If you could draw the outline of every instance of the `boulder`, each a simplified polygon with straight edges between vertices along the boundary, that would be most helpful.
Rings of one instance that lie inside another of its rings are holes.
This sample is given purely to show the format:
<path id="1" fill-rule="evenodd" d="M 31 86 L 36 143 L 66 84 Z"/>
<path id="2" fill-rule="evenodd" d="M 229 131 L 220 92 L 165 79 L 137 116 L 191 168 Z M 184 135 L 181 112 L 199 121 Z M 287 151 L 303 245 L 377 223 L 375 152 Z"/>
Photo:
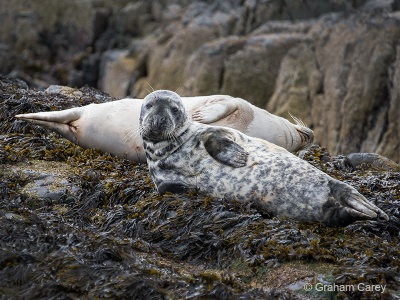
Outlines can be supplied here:
<path id="1" fill-rule="evenodd" d="M 381 138 L 378 142 L 378 145 L 374 151 L 388 157 L 389 157 L 398 162 L 400 161 L 400 140 L 399 136 L 400 128 L 400 46 L 396 46 L 396 59 L 395 61 L 389 70 L 389 79 L 388 96 L 387 111 L 385 117 L 381 117 L 384 122 L 384 129 L 380 137 Z"/>
<path id="2" fill-rule="evenodd" d="M 295 46 L 289 51 L 282 60 L 279 70 L 279 74 L 274 87 L 274 93 L 266 105 L 266 109 L 286 118 L 290 118 L 289 113 L 299 118 L 307 124 L 312 124 L 316 127 L 313 121 L 311 108 L 314 108 L 312 100 L 317 99 L 321 96 L 322 88 L 322 74 L 318 68 L 318 64 L 315 55 L 312 42 L 308 41 Z"/>
<path id="3" fill-rule="evenodd" d="M 266 107 L 270 111 L 284 116 L 288 111 L 301 118 L 312 127 L 315 133 L 315 141 L 326 146 L 330 152 L 347 154 L 353 152 L 379 152 L 399 162 L 399 139 L 397 134 L 399 109 L 398 87 L 397 52 L 395 45 L 400 37 L 398 29 L 400 20 L 397 16 L 370 19 L 361 15 L 348 18 L 331 17 L 323 19 L 311 29 L 312 43 L 303 43 L 290 51 L 283 60 L 274 93 Z"/>
<path id="4" fill-rule="evenodd" d="M 204 13 L 208 8 L 207 4 L 199 2 L 195 2 L 186 9 L 179 22 L 171 22 L 166 27 L 149 50 L 147 64 L 147 80 L 154 89 L 161 89 L 165 88 L 175 90 L 184 85 L 187 79 L 184 73 L 187 63 L 188 57 L 200 48 L 203 44 L 216 38 L 228 35 L 235 30 L 234 25 L 237 21 L 239 16 L 231 11 L 226 12 L 220 11 L 214 9 L 214 13 Z M 138 91 L 139 97 L 145 96 L 148 92 L 142 89 Z"/>
<path id="5" fill-rule="evenodd" d="M 124 98 L 129 94 L 128 90 L 131 82 L 134 78 L 133 75 L 139 64 L 139 60 L 134 57 L 129 56 L 129 50 L 110 50 L 103 53 L 101 64 L 101 70 L 100 79 L 98 85 L 101 90 L 115 97 L 120 98 Z"/>
<path id="6" fill-rule="evenodd" d="M 324 24 L 316 35 L 316 56 L 324 77 L 323 85 L 325 100 L 323 104 L 325 108 L 325 120 L 322 127 L 315 128 L 319 141 L 328 147 L 333 153 L 366 152 L 374 152 L 378 142 L 385 129 L 384 124 L 390 101 L 388 74 L 389 68 L 395 59 L 395 48 L 393 44 L 400 36 L 398 29 L 400 24 L 398 18 L 382 18 L 368 19 L 362 16 L 337 21 L 332 19 L 332 23 Z"/>
<path id="7" fill-rule="evenodd" d="M 13 70 L 19 70 L 33 85 L 35 79 L 39 78 L 46 82 L 68 84 L 69 72 L 74 72 L 76 54 L 86 50 L 93 45 L 106 24 L 105 18 L 128 0 L 108 1 L 81 1 L 77 0 L 69 1 L 52 1 L 40 0 L 27 3 L 22 0 L 16 0 L 11 3 L 7 2 L 0 3 L 2 25 L 0 29 L 0 43 L 3 48 L 9 49 L 9 58 L 15 59 Z M 10 73 L 10 67 L 6 64 L 0 64 L 0 73 Z"/>
<path id="8" fill-rule="evenodd" d="M 234 53 L 225 59 L 225 65 L 222 83 L 221 94 L 231 94 L 246 99 L 259 107 L 263 107 L 273 93 L 276 79 L 278 75 L 282 59 L 293 46 L 308 38 L 302 34 L 282 33 L 280 34 L 271 34 L 255 36 L 250 36 L 241 50 Z M 242 72 L 246 69 L 251 70 L 251 72 Z"/>

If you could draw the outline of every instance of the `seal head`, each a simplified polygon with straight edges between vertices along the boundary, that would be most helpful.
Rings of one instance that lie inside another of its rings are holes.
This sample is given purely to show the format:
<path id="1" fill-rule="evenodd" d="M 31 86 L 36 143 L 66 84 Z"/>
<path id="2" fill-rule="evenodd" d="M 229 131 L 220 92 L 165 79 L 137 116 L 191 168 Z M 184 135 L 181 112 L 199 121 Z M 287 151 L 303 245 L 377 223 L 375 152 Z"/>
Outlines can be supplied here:
<path id="1" fill-rule="evenodd" d="M 177 136 L 189 126 L 188 119 L 185 109 L 179 96 L 173 92 L 164 90 L 160 90 L 147 95 L 142 105 L 139 121 L 140 123 L 140 133 L 143 139 L 156 142 L 157 141 L 172 139 Z"/>

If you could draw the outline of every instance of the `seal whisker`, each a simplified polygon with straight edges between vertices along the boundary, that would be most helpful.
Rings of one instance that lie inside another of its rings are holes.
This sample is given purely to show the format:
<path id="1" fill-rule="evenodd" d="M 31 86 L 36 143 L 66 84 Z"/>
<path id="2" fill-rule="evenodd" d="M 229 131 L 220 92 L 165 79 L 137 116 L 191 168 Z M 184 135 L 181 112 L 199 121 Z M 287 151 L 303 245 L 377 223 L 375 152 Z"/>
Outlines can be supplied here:
<path id="1" fill-rule="evenodd" d="M 175 129 L 171 134 L 173 138 L 173 139 L 175 142 L 179 142 L 180 138 L 178 135 L 179 131 L 176 127 Z"/>
<path id="2" fill-rule="evenodd" d="M 293 120 L 294 120 L 296 124 L 303 127 L 307 127 L 307 125 L 300 119 L 294 116 L 288 111 L 288 113 Z"/>
<path id="3" fill-rule="evenodd" d="M 139 125 L 139 132 L 140 136 L 143 136 L 147 135 L 147 134 L 149 130 L 148 128 L 143 126 Z"/>
<path id="4" fill-rule="evenodd" d="M 176 135 L 176 130 L 175 130 L 169 133 L 169 140 L 173 141 L 174 142 L 178 142 L 178 139 Z"/>
<path id="5" fill-rule="evenodd" d="M 124 137 L 124 144 L 133 137 L 137 138 L 140 134 L 140 128 L 135 128 L 133 129 L 127 133 L 126 134 Z"/>
<path id="6" fill-rule="evenodd" d="M 177 141 L 175 139 L 175 137 L 172 132 L 170 133 L 168 133 L 168 135 L 167 140 L 171 140 L 173 142 Z"/>

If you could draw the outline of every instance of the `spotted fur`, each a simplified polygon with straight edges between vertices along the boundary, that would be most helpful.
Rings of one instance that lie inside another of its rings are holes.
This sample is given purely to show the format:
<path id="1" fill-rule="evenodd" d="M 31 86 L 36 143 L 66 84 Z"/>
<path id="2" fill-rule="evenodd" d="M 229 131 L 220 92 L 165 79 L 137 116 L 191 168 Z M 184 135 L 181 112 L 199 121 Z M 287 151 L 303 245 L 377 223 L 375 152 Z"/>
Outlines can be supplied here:
<path id="1" fill-rule="evenodd" d="M 334 179 L 282 148 L 266 141 L 248 136 L 231 128 L 206 125 L 191 121 L 186 115 L 184 107 L 178 94 L 168 91 L 156 91 L 146 96 L 141 110 L 140 129 L 151 176 L 161 194 L 168 191 L 178 193 L 193 189 L 215 197 L 225 197 L 245 202 L 252 202 L 264 213 L 272 216 L 285 217 L 301 221 L 318 221 L 330 225 L 346 225 L 358 219 L 376 219 L 387 220 L 388 216 L 381 210 L 369 202 L 351 186 Z"/>

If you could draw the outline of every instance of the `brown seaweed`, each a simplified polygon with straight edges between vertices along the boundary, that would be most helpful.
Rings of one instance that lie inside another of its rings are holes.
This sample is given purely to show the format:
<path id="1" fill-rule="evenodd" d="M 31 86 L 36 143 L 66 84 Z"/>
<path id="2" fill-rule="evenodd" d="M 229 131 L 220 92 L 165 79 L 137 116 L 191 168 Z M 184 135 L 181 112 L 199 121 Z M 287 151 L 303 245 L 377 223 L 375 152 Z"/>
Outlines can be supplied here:
<path id="1" fill-rule="evenodd" d="M 303 158 L 330 175 L 352 185 L 371 201 L 390 215 L 390 222 L 358 222 L 343 228 L 329 228 L 317 223 L 300 223 L 261 215 L 254 206 L 225 199 L 214 199 L 200 194 L 158 195 L 152 182 L 146 165 L 116 158 L 96 150 L 85 150 L 53 134 L 28 123 L 15 120 L 13 114 L 79 106 L 92 101 L 102 101 L 100 97 L 89 96 L 95 91 L 83 91 L 84 99 L 70 99 L 62 95 L 49 95 L 43 92 L 25 89 L 11 80 L 1 80 L 0 149 L 0 294 L 8 298 L 74 299 L 100 298 L 113 299 L 183 299 L 203 298 L 214 299 L 300 299 L 310 295 L 282 288 L 278 289 L 264 288 L 263 283 L 269 271 L 281 264 L 296 262 L 304 265 L 329 264 L 331 283 L 346 284 L 366 283 L 388 285 L 384 297 L 395 297 L 399 282 L 400 256 L 399 237 L 400 221 L 400 172 L 354 167 L 348 164 L 343 156 L 331 157 L 324 147 L 313 146 Z M 36 198 L 24 192 L 24 187 L 32 181 L 31 177 L 22 171 L 13 171 L 13 166 L 34 164 L 38 161 L 52 161 L 66 163 L 72 175 L 65 176 L 79 191 L 67 190 L 57 199 Z M 357 299 L 364 298 L 379 299 L 383 296 L 377 292 L 336 292 L 332 295 L 339 298 Z M 327 294 L 312 294 L 323 299 Z"/>

